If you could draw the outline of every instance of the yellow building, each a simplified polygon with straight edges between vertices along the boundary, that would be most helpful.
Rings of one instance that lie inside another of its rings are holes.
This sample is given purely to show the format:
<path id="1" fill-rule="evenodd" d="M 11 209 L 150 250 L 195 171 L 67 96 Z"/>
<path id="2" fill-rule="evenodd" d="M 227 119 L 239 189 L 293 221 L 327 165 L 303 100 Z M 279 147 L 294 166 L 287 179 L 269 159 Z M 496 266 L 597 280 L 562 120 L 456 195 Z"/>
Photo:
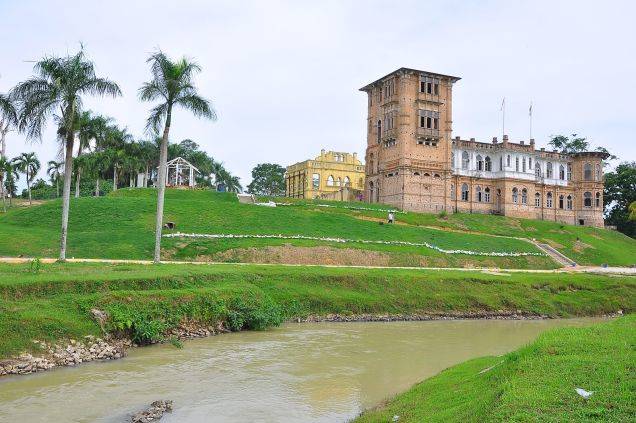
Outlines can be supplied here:
<path id="1" fill-rule="evenodd" d="M 327 152 L 323 149 L 320 155 L 313 160 L 308 160 L 291 165 L 286 168 L 285 180 L 286 184 L 286 196 L 296 198 L 315 199 L 315 198 L 350 201 L 355 199 L 364 191 L 365 170 L 364 166 L 357 158 L 357 153 L 347 153 L 331 151 Z"/>

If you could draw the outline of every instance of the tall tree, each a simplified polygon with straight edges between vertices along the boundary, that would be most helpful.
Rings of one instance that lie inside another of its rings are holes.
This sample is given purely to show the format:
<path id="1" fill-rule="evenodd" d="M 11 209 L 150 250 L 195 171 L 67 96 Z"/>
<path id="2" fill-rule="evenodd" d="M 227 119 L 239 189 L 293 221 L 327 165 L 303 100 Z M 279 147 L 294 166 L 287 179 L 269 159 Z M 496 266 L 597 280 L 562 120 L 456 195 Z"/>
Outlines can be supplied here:
<path id="1" fill-rule="evenodd" d="M 12 202 L 12 197 L 15 196 L 17 189 L 16 181 L 19 177 L 18 171 L 14 165 L 9 160 L 4 157 L 0 157 L 0 182 L 3 186 L 2 196 L 3 202 L 3 210 L 6 211 L 5 203 L 7 194 L 10 194 L 9 199 L 10 206 Z"/>
<path id="2" fill-rule="evenodd" d="M 605 181 L 604 198 L 606 206 L 606 222 L 611 225 L 616 226 L 619 231 L 624 233 L 629 236 L 636 238 L 636 221 L 630 220 L 630 212 L 629 208 L 632 203 L 636 202 L 636 162 L 625 162 L 618 165 L 614 171 L 605 174 Z"/>
<path id="3" fill-rule="evenodd" d="M 70 200 L 71 179 L 73 164 L 73 152 L 75 137 L 74 123 L 83 103 L 83 96 L 90 95 L 104 96 L 109 95 L 115 97 L 122 94 L 117 84 L 107 79 L 95 76 L 94 63 L 87 59 L 82 48 L 78 53 L 72 56 L 60 57 L 46 57 L 35 64 L 34 69 L 36 75 L 18 85 L 12 90 L 12 94 L 21 104 L 19 123 L 19 130 L 25 132 L 28 138 L 41 140 L 42 130 L 50 116 L 58 109 L 61 113 L 61 121 L 65 131 L 64 175 L 60 251 L 59 260 L 65 262 Z"/>
<path id="4" fill-rule="evenodd" d="M 192 112 L 195 116 L 215 120 L 216 114 L 208 101 L 199 95 L 193 81 L 193 76 L 202 69 L 194 62 L 185 58 L 175 61 L 167 57 L 163 52 L 160 51 L 151 55 L 147 61 L 151 66 L 152 80 L 143 84 L 139 91 L 139 96 L 142 101 L 159 101 L 158 105 L 151 109 L 146 127 L 148 131 L 158 134 L 162 123 L 164 127 L 160 147 L 160 153 L 158 183 L 158 192 L 155 241 L 154 262 L 159 264 L 161 248 L 162 225 L 166 180 L 168 139 L 171 126 L 173 109 L 178 106 Z"/>
<path id="5" fill-rule="evenodd" d="M 549 146 L 565 154 L 583 152 L 590 150 L 590 144 L 587 140 L 587 138 L 581 137 L 576 134 L 572 134 L 571 136 L 559 135 L 553 135 L 548 143 Z M 614 160 L 618 158 L 613 155 L 604 147 L 597 147 L 595 151 L 609 154 L 609 160 Z"/>
<path id="6" fill-rule="evenodd" d="M 3 212 L 6 212 L 6 190 L 4 186 L 5 184 L 5 179 L 7 174 L 12 171 L 12 166 L 9 160 L 7 160 L 4 156 L 0 156 L 0 195 L 2 199 L 3 208 Z"/>
<path id="7" fill-rule="evenodd" d="M 40 163 L 34 152 L 30 153 L 23 153 L 16 157 L 12 161 L 16 167 L 20 172 L 25 173 L 26 179 L 29 203 L 31 206 L 32 202 L 31 187 L 31 183 L 34 179 L 40 169 Z"/>
<path id="8" fill-rule="evenodd" d="M 284 181 L 285 168 L 277 164 L 267 163 L 257 164 L 252 171 L 252 182 L 247 187 L 249 193 L 254 194 L 272 196 L 279 196 L 285 194 L 285 179 Z"/>
<path id="9" fill-rule="evenodd" d="M 4 94 L 0 94 L 0 158 L 6 158 L 6 136 L 9 131 L 17 126 L 18 122 L 17 123 L 18 116 L 17 105 L 15 100 L 9 96 Z M 6 195 L 4 185 L 0 182 L 0 195 L 4 199 Z"/>
<path id="10" fill-rule="evenodd" d="M 59 182 L 62 175 L 61 171 L 65 163 L 52 160 L 47 163 L 47 175 L 51 178 L 51 182 L 55 184 L 56 188 L 56 195 L 59 199 L 60 194 L 59 191 Z"/>

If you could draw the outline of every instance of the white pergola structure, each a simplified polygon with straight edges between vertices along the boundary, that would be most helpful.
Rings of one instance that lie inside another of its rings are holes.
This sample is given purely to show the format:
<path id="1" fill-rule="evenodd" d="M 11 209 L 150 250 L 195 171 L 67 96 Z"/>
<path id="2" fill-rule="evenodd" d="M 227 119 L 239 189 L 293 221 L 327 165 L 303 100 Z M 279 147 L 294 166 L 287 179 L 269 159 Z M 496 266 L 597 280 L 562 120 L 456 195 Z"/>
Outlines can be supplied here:
<path id="1" fill-rule="evenodd" d="M 196 180 L 195 176 L 201 172 L 198 169 L 182 157 L 178 157 L 167 162 L 167 171 L 166 186 L 173 187 L 189 187 L 191 188 L 196 186 Z"/>

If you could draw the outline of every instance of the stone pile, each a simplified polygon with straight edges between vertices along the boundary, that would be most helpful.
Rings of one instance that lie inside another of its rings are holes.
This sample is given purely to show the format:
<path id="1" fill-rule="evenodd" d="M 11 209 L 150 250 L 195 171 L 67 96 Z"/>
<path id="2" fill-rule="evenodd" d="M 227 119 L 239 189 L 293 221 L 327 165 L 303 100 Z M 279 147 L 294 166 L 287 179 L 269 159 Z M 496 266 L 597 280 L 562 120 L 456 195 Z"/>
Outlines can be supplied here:
<path id="1" fill-rule="evenodd" d="M 171 400 L 161 400 L 151 403 L 150 407 L 143 411 L 139 412 L 135 414 L 131 417 L 131 423 L 145 423 L 157 421 L 161 419 L 166 412 L 171 412 L 173 403 Z"/>
<path id="2" fill-rule="evenodd" d="M 73 366 L 85 362 L 97 360 L 106 360 L 117 359 L 125 356 L 125 352 L 126 348 L 131 346 L 131 342 L 126 340 L 106 340 L 90 336 L 86 336 L 83 341 L 70 340 L 68 345 L 64 346 L 49 344 L 42 341 L 34 341 L 40 348 L 43 353 L 42 356 L 36 357 L 30 354 L 25 353 L 13 359 L 0 361 L 0 376 L 15 374 L 27 374 L 49 369 L 59 366 Z"/>
<path id="3" fill-rule="evenodd" d="M 352 315 L 330 314 L 319 316 L 315 316 L 311 315 L 304 319 L 297 319 L 297 323 L 304 322 L 363 322 L 418 321 L 441 320 L 468 319 L 515 320 L 549 319 L 549 316 L 528 313 L 521 310 L 512 311 L 506 310 L 499 310 L 497 311 L 455 312 L 443 313 L 409 314 L 362 314 Z"/>
<path id="4" fill-rule="evenodd" d="M 184 321 L 177 327 L 169 330 L 166 335 L 166 338 L 188 339 L 212 336 L 217 334 L 231 332 L 223 326 L 223 322 L 218 322 L 216 326 L 204 326 L 199 323 Z"/>

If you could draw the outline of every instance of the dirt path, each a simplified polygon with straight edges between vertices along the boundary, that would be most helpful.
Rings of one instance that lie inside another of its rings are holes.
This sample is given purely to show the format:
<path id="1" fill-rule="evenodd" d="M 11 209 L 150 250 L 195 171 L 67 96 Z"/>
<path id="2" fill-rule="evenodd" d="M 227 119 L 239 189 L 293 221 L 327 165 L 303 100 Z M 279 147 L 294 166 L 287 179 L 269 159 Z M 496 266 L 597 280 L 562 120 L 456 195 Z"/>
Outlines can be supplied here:
<path id="1" fill-rule="evenodd" d="M 169 264 L 182 265 L 186 264 L 199 265 L 232 266 L 262 266 L 291 267 L 312 267 L 335 268 L 383 269 L 393 269 L 431 271 L 451 271 L 480 272 L 488 274 L 525 273 L 590 273 L 601 274 L 632 275 L 636 276 L 636 268 L 616 267 L 610 267 L 580 266 L 555 269 L 510 269 L 488 268 L 451 268 L 429 267 L 381 266 L 341 265 L 297 264 L 278 264 L 244 263 L 205 262 L 187 261 L 162 261 L 161 264 Z M 66 260 L 69 263 L 95 263 L 118 264 L 135 264 L 150 265 L 154 263 L 150 260 L 101 259 L 87 258 L 74 258 Z M 0 263 L 15 264 L 22 264 L 29 263 L 33 258 L 0 257 Z M 39 258 L 40 262 L 47 264 L 56 262 L 57 260 L 53 258 Z"/>

